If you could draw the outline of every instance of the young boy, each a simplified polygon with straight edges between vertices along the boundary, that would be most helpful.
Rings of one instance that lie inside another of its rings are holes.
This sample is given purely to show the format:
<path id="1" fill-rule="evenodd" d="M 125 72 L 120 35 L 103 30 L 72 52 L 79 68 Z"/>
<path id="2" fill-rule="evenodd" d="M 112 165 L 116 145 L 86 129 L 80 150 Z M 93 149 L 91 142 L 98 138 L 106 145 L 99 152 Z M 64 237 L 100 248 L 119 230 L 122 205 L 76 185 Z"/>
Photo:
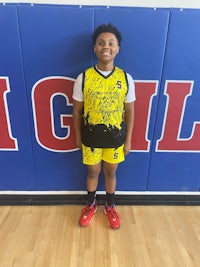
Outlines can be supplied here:
<path id="1" fill-rule="evenodd" d="M 87 165 L 88 172 L 87 177 L 87 203 L 80 216 L 79 224 L 84 227 L 88 226 L 91 222 L 93 216 L 97 210 L 97 203 L 95 199 L 99 176 L 102 166 L 105 178 L 106 200 L 104 211 L 107 216 L 109 225 L 113 229 L 118 229 L 120 226 L 120 218 L 115 209 L 114 197 L 116 188 L 116 173 L 118 164 L 124 160 L 131 148 L 131 139 L 134 121 L 134 104 L 135 98 L 134 83 L 132 77 L 127 73 L 114 65 L 114 60 L 120 49 L 121 35 L 117 28 L 110 24 L 103 24 L 97 27 L 93 34 L 93 38 L 94 52 L 98 60 L 97 65 L 86 70 L 78 76 L 74 84 L 73 99 L 73 118 L 77 147 L 82 148 L 83 159 L 83 163 Z"/>

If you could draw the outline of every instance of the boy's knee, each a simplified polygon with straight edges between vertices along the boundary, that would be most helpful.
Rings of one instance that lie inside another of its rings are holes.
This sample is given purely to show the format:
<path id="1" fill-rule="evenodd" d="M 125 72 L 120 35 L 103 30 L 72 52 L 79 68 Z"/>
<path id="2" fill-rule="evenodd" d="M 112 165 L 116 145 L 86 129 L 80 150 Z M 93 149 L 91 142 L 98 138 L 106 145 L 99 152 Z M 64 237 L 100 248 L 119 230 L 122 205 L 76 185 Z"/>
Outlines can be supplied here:
<path id="1" fill-rule="evenodd" d="M 104 169 L 104 174 L 106 178 L 110 179 L 114 179 L 116 176 L 116 170 L 109 169 L 111 170 L 107 169 Z"/>
<path id="2" fill-rule="evenodd" d="M 92 167 L 88 167 L 88 177 L 92 179 L 97 178 L 98 178 L 99 174 L 100 174 L 101 168 L 100 166 L 90 166 Z"/>

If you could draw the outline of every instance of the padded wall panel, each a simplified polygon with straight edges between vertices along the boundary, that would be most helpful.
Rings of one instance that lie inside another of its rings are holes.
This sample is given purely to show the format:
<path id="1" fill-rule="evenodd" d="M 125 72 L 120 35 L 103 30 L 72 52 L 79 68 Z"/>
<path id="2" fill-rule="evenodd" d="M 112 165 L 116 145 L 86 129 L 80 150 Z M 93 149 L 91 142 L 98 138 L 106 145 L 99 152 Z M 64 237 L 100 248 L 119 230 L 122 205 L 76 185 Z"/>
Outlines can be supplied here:
<path id="1" fill-rule="evenodd" d="M 200 134 L 198 129 L 200 120 L 199 104 L 200 100 L 200 79 L 199 75 L 200 65 L 200 55 L 199 51 L 200 43 L 200 37 L 199 33 L 200 23 L 200 10 L 185 10 L 171 9 L 170 23 L 162 81 L 162 89 L 159 101 L 157 116 L 156 127 L 154 137 L 154 145 L 153 150 L 159 150 L 151 155 L 150 169 L 148 181 L 148 190 L 174 191 L 198 191 L 200 187 L 200 178 L 199 174 L 200 170 L 200 145 L 199 147 Z"/>
<path id="2" fill-rule="evenodd" d="M 61 115 L 71 115 L 72 111 L 72 82 L 69 88 L 68 85 L 60 84 L 58 80 L 62 80 L 69 76 L 69 79 L 75 78 L 79 73 L 92 64 L 92 51 L 91 36 L 93 29 L 93 10 L 89 8 L 87 9 L 82 9 L 78 7 L 54 6 L 33 6 L 21 5 L 19 8 L 19 21 L 20 25 L 23 55 L 25 70 L 25 77 L 27 88 L 28 106 L 32 123 L 34 115 L 32 111 L 34 108 L 32 96 L 35 84 L 42 79 L 51 80 L 56 76 L 59 79 L 53 84 L 49 84 L 54 91 L 52 107 L 55 131 L 56 136 L 61 138 L 69 135 L 72 130 L 61 126 Z M 61 151 L 53 151 L 44 146 L 36 140 L 36 128 L 31 123 L 34 156 L 36 164 L 36 177 L 38 190 L 82 190 L 85 186 L 85 168 L 81 163 L 81 155 L 80 151 L 65 152 Z M 40 102 L 37 106 L 45 105 L 42 101 L 42 94 L 44 98 L 48 85 L 41 85 L 39 90 L 41 91 L 41 97 L 37 94 Z M 42 113 L 42 108 L 38 113 L 38 121 Z M 49 128 L 46 132 L 46 139 L 50 133 Z M 49 115 L 45 108 L 46 116 Z M 45 123 L 45 117 L 42 123 Z"/>
<path id="3" fill-rule="evenodd" d="M 32 147 L 30 131 L 30 123 L 28 115 L 25 84 L 21 48 L 21 44 L 19 34 L 18 19 L 16 6 L 7 5 L 5 6 L 0 6 L 0 34 L 1 38 L 0 45 L 0 80 L 1 102 L 1 118 L 0 133 L 1 131 L 0 165 L 1 169 L 0 174 L 0 190 L 36 190 L 36 185 L 34 169 L 34 164 L 32 151 Z"/>

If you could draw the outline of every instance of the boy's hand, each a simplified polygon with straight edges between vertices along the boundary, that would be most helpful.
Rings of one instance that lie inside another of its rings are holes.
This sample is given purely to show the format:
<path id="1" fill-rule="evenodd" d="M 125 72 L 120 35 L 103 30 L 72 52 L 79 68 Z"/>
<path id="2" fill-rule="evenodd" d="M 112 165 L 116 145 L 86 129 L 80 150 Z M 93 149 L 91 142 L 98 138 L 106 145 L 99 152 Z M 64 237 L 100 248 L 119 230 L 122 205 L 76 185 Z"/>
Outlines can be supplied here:
<path id="1" fill-rule="evenodd" d="M 131 149 L 131 141 L 125 141 L 124 146 L 124 154 L 125 156 L 128 155 Z"/>

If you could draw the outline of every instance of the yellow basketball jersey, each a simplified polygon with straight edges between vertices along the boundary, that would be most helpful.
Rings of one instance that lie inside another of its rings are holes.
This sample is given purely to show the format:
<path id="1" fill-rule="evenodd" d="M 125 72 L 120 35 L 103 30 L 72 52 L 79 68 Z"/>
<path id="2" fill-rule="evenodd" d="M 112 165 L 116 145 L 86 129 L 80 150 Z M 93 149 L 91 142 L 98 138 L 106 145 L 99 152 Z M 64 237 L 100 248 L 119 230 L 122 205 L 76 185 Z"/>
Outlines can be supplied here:
<path id="1" fill-rule="evenodd" d="M 117 67 L 107 76 L 103 75 L 94 67 L 88 69 L 84 72 L 83 79 L 84 110 L 84 120 L 83 143 L 90 146 L 95 147 L 115 147 L 121 145 L 124 141 L 125 132 L 124 131 L 124 117 L 123 119 L 125 98 L 128 91 L 127 77 L 125 72 L 121 69 Z"/>

